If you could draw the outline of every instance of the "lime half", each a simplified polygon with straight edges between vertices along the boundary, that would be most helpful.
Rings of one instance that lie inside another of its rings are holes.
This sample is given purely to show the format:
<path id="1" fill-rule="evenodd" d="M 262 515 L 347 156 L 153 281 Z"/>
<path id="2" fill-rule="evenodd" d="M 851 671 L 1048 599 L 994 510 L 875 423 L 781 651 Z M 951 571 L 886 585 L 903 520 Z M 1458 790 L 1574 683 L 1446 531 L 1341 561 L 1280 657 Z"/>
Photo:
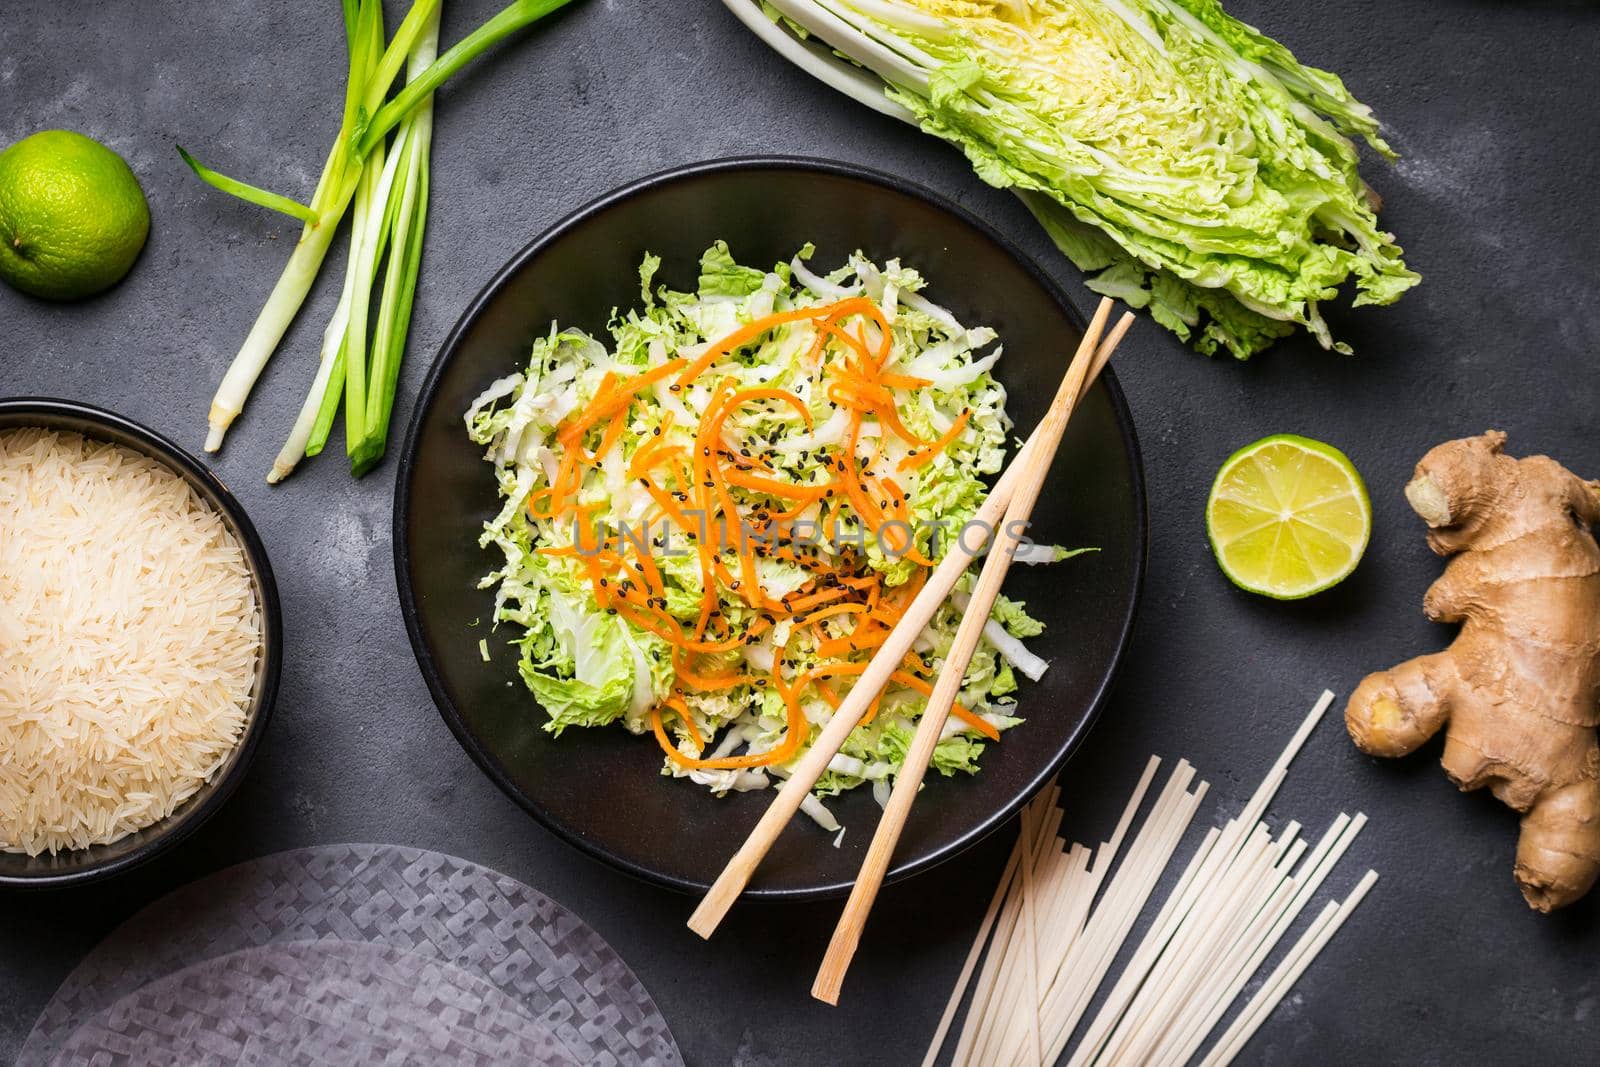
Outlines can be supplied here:
<path id="1" fill-rule="evenodd" d="M 1282 434 L 1264 438 L 1234 452 L 1218 472 L 1207 503 L 1207 529 L 1214 552 L 1224 574 L 1242 589 L 1280 599 L 1297 599 L 1328 589 L 1348 576 L 1358 564 L 1370 539 L 1371 511 L 1368 494 L 1359 473 L 1343 453 L 1327 444 L 1296 435 Z"/>

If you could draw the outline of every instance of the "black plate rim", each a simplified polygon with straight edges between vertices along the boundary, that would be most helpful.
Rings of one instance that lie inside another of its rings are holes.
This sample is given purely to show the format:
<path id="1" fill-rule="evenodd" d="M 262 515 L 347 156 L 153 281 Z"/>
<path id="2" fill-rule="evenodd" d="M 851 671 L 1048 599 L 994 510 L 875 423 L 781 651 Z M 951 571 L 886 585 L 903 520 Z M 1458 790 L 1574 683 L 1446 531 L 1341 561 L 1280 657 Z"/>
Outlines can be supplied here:
<path id="1" fill-rule="evenodd" d="M 641 881 L 683 893 L 703 894 L 710 884 L 667 875 L 620 854 L 558 822 L 521 791 L 466 726 L 448 695 L 418 622 L 418 606 L 410 578 L 411 558 L 406 532 L 411 502 L 411 483 L 424 415 L 432 406 L 442 378 L 465 334 L 510 278 L 576 226 L 636 196 L 680 180 L 737 171 L 806 171 L 865 182 L 920 200 L 952 216 L 986 237 L 1027 271 L 1081 331 L 1087 323 L 1057 283 L 1013 241 L 985 221 L 933 190 L 891 174 L 855 164 L 800 156 L 764 155 L 721 158 L 674 167 L 639 178 L 595 199 L 560 219 L 516 253 L 475 295 L 444 340 L 419 389 L 396 468 L 392 534 L 396 586 L 407 634 L 421 674 L 442 719 L 477 766 L 499 789 L 549 831 L 583 853 Z M 1110 366 L 1097 380 L 1105 387 L 1130 461 L 1133 496 L 1137 501 L 1133 591 L 1120 625 L 1115 654 L 1081 721 L 1065 743 L 1018 796 L 948 845 L 891 867 L 884 881 L 891 884 L 924 872 L 978 844 L 1013 817 L 1071 758 L 1098 720 L 1125 661 L 1142 600 L 1148 553 L 1148 505 L 1142 456 L 1128 404 Z M 838 898 L 850 891 L 852 881 L 800 887 L 750 887 L 743 892 L 746 898 L 796 901 Z"/>
<path id="2" fill-rule="evenodd" d="M 30 396 L 0 399 L 0 419 L 37 420 L 36 425 L 52 429 L 51 419 L 85 423 L 138 442 L 137 448 L 205 490 L 219 506 L 225 520 L 243 545 L 259 594 L 264 657 L 247 723 L 231 762 L 209 792 L 191 808 L 186 805 L 148 829 L 159 831 L 139 847 L 123 856 L 64 871 L 29 875 L 0 874 L 0 888 L 34 890 L 77 886 L 107 878 L 145 864 L 190 837 L 225 804 L 246 775 L 271 717 L 280 681 L 283 650 L 281 603 L 267 550 L 246 510 L 226 484 L 203 462 L 164 435 L 125 416 L 91 404 L 54 397 Z"/>

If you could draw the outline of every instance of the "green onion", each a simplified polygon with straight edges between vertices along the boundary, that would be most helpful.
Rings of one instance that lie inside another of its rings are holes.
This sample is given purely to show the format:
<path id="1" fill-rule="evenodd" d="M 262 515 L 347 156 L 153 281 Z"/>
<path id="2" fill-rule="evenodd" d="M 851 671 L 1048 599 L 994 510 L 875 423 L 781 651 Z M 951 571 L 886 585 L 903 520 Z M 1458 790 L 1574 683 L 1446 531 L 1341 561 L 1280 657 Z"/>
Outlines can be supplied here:
<path id="1" fill-rule="evenodd" d="M 363 158 L 353 195 L 356 203 L 344 289 L 333 317 L 324 333 L 321 356 L 311 389 L 286 442 L 276 458 L 266 480 L 274 484 L 291 472 L 302 456 L 318 454 L 329 435 L 346 378 L 349 326 L 355 294 L 371 281 L 360 276 L 367 212 L 364 208 L 369 197 L 373 174 Z M 376 62 L 382 51 L 381 8 L 370 0 L 345 0 L 347 38 L 351 71 L 345 100 L 344 123 L 334 151 L 350 150 L 343 131 L 352 127 L 361 114 L 366 90 L 364 72 Z"/>
<path id="2" fill-rule="evenodd" d="M 516 0 L 448 51 L 393 99 L 381 107 L 364 128 L 357 131 L 359 146 L 367 150 L 424 98 L 479 53 L 511 34 L 564 6 L 572 0 Z"/>
<path id="3" fill-rule="evenodd" d="M 359 476 L 374 467 L 384 454 L 400 365 L 408 333 L 420 262 L 427 215 L 433 101 L 430 95 L 404 119 L 396 138 L 400 153 L 399 169 L 387 219 L 389 255 L 371 348 L 366 405 L 360 433 L 347 429 L 347 447 L 354 475 Z M 434 48 L 420 47 L 414 58 L 414 68 L 418 73 L 434 60 Z"/>
<path id="4" fill-rule="evenodd" d="M 178 144 L 177 150 L 183 160 L 201 180 L 220 190 L 251 203 L 283 213 L 309 224 L 316 224 L 319 218 L 312 209 L 292 199 L 229 177 L 204 166 L 191 156 L 182 146 Z"/>
<path id="5" fill-rule="evenodd" d="M 321 355 L 307 398 L 267 480 L 279 482 L 303 457 L 321 452 L 342 409 L 351 468 L 358 477 L 377 464 L 385 452 L 397 383 L 415 297 L 428 210 L 433 91 L 480 52 L 572 0 L 516 0 L 438 58 L 440 0 L 416 0 L 385 45 L 381 0 L 342 0 L 349 59 L 341 126 L 309 206 L 207 169 L 179 150 L 200 178 L 222 191 L 302 219 L 306 223 L 289 261 L 212 400 L 206 450 L 215 452 L 302 304 L 323 263 L 338 225 L 353 206 L 349 257 L 341 299 L 323 335 Z M 403 68 L 406 87 L 388 98 Z"/>

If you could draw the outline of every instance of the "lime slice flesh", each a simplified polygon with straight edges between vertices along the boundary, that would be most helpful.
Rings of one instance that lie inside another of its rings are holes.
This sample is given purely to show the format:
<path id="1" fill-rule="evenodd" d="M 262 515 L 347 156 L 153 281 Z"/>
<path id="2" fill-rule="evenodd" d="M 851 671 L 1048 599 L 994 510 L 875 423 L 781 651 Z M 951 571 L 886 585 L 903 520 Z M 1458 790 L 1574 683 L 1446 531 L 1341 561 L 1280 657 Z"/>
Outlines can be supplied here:
<path id="1" fill-rule="evenodd" d="M 1294 434 L 1268 436 L 1235 452 L 1224 463 L 1213 484 L 1207 506 L 1207 529 L 1214 552 L 1224 574 L 1242 589 L 1280 599 L 1297 599 L 1325 590 L 1347 577 L 1358 564 L 1370 539 L 1371 511 L 1368 494 L 1359 473 L 1343 453 L 1327 444 Z"/>

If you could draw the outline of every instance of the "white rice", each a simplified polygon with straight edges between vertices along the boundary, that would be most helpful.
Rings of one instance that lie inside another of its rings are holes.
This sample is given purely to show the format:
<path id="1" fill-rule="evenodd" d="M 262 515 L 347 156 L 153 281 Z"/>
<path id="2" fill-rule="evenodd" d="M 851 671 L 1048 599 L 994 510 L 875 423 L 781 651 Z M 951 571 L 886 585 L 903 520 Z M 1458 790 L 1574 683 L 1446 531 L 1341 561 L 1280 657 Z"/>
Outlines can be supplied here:
<path id="1" fill-rule="evenodd" d="M 178 475 L 138 452 L 71 434 L 30 428 L 0 432 L 0 849 L 34 855 L 114 841 L 169 816 L 223 765 L 241 735 L 261 645 L 258 605 L 243 550 L 221 519 Z"/>

